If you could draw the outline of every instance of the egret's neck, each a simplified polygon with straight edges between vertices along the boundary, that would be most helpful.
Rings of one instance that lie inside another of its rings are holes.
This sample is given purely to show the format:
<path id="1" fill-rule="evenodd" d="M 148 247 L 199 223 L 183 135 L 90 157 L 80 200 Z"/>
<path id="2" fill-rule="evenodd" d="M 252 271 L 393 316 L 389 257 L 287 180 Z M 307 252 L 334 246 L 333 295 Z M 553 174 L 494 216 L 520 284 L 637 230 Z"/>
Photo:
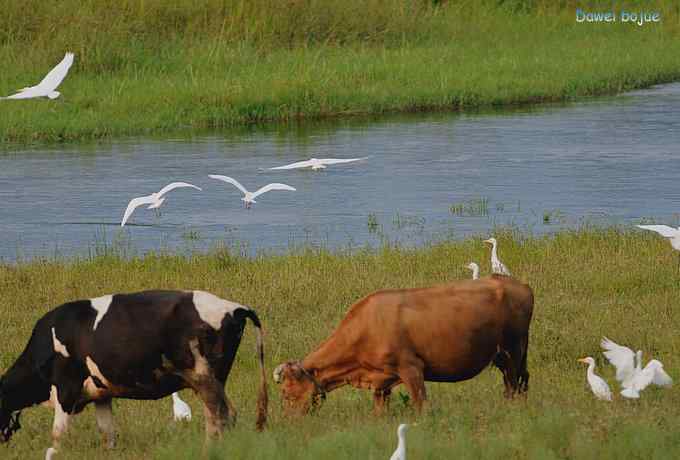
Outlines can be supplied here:
<path id="1" fill-rule="evenodd" d="M 590 377 L 594 376 L 594 372 L 595 364 L 591 362 L 592 363 L 589 363 L 587 370 L 587 375 Z"/>
<path id="2" fill-rule="evenodd" d="M 498 244 L 494 243 L 492 245 L 492 251 L 491 256 L 493 260 L 498 260 L 497 253 L 497 245 Z"/>
<path id="3" fill-rule="evenodd" d="M 399 451 L 402 453 L 402 457 L 399 458 L 403 458 L 403 454 L 405 453 L 406 447 L 406 443 L 405 434 L 401 432 L 398 432 L 398 442 L 397 451 Z"/>
<path id="4" fill-rule="evenodd" d="M 473 279 L 475 279 L 475 280 L 479 278 L 479 269 L 478 267 L 474 267 L 473 270 Z"/>

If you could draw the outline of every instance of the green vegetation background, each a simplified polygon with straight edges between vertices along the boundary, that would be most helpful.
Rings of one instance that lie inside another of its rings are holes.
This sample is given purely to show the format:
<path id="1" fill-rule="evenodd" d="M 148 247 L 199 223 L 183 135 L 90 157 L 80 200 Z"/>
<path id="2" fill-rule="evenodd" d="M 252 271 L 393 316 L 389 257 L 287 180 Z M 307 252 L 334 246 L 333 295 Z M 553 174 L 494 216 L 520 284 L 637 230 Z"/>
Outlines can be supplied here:
<path id="1" fill-rule="evenodd" d="M 76 53 L 76 61 L 62 88 L 63 97 L 57 100 L 0 101 L 0 141 L 16 143 L 66 141 L 264 122 L 407 111 L 450 110 L 569 99 L 579 96 L 608 93 L 674 80 L 680 76 L 680 7 L 677 1 L 625 2 L 615 5 L 613 10 L 660 11 L 663 22 L 656 24 L 580 24 L 575 21 L 575 7 L 600 11 L 612 9 L 611 3 L 540 0 L 454 0 L 437 2 L 416 0 L 63 0 L 59 2 L 0 0 L 0 94 L 6 95 L 19 88 L 37 83 L 68 49 Z"/>
<path id="2" fill-rule="evenodd" d="M 660 359 L 676 382 L 680 377 L 680 337 L 678 333 L 680 288 L 677 255 L 665 240 L 649 232 L 582 229 L 540 238 L 499 233 L 500 256 L 517 277 L 532 286 L 536 297 L 529 349 L 530 389 L 526 400 L 504 401 L 501 374 L 492 367 L 465 383 L 427 385 L 431 412 L 418 418 L 396 388 L 388 416 L 373 417 L 371 392 L 345 388 L 332 392 L 317 414 L 299 420 L 283 418 L 278 390 L 271 380 L 270 427 L 263 433 L 254 432 L 256 387 L 259 380 L 253 328 L 248 326 L 226 389 L 239 414 L 237 425 L 207 459 L 388 459 L 396 445 L 396 426 L 402 422 L 419 421 L 408 433 L 409 459 L 593 459 L 680 459 L 680 391 L 649 387 L 636 402 L 619 396 L 613 368 L 605 362 L 598 345 L 602 336 L 644 351 L 643 360 Z M 4 372 L 25 346 L 35 321 L 50 308 L 70 300 L 151 288 L 202 289 L 256 308 L 266 330 L 266 363 L 269 374 L 282 361 L 301 358 L 332 332 L 351 304 L 372 291 L 384 288 L 424 286 L 471 276 L 463 266 L 472 260 L 480 262 L 483 274 L 489 274 L 489 251 L 478 237 L 415 249 L 392 247 L 350 253 L 309 250 L 246 259 L 226 250 L 190 257 L 152 254 L 125 260 L 114 255 L 54 262 L 37 260 L 17 265 L 0 265 L 0 307 L 2 326 L 0 334 L 0 373 Z M 190 391 L 181 392 L 194 410 L 194 420 L 187 424 L 173 423 L 170 397 L 159 401 L 114 401 L 114 416 L 120 433 L 118 449 L 108 452 L 102 449 L 91 406 L 77 417 L 64 445 L 63 459 L 202 458 L 203 420 L 200 403 Z M 0 459 L 41 458 L 50 442 L 52 411 L 42 406 L 24 411 L 22 428 L 8 446 L 0 446 Z M 588 354 L 597 359 L 597 372 L 609 382 L 614 393 L 614 402 L 596 401 L 586 383 L 586 367 L 575 360 Z"/>

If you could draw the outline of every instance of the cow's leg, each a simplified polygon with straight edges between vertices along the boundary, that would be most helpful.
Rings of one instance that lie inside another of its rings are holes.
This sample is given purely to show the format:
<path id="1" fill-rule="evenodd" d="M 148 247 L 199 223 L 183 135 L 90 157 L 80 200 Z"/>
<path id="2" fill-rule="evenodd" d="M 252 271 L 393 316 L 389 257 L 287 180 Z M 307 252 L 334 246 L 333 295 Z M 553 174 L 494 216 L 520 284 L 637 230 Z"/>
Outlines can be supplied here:
<path id="1" fill-rule="evenodd" d="M 525 394 L 528 390 L 529 374 L 527 366 L 528 346 L 528 334 L 521 341 L 520 347 L 521 355 L 520 363 L 518 368 L 519 378 L 519 390 L 518 388 L 520 394 Z"/>
<path id="2" fill-rule="evenodd" d="M 95 414 L 98 427 L 104 438 L 105 446 L 110 449 L 115 448 L 116 435 L 113 420 L 112 407 L 112 403 L 110 399 L 107 400 L 95 402 Z"/>
<path id="3" fill-rule="evenodd" d="M 391 394 L 391 388 L 380 388 L 375 390 L 373 396 L 374 402 L 374 414 L 380 416 L 378 415 L 383 415 L 389 406 L 389 398 Z"/>
<path id="4" fill-rule="evenodd" d="M 54 417 L 52 431 L 53 449 L 54 453 L 58 450 L 62 437 L 67 431 L 69 423 L 69 414 L 64 411 L 58 397 L 58 392 L 57 387 L 53 385 L 51 388 L 50 401 L 54 409 Z"/>
<path id="5" fill-rule="evenodd" d="M 509 368 L 511 359 L 509 355 L 506 351 L 499 348 L 493 360 L 494 365 L 500 370 L 503 376 L 503 381 L 505 390 L 503 395 L 507 398 L 511 397 L 513 390 Z"/>
<path id="6" fill-rule="evenodd" d="M 504 396 L 509 399 L 513 397 L 518 390 L 519 386 L 519 380 L 518 376 L 519 364 L 521 360 L 521 354 L 515 345 L 514 350 L 509 351 L 506 349 L 499 350 L 494 361 L 499 368 L 503 373 L 505 389 Z"/>
<path id="7" fill-rule="evenodd" d="M 422 412 L 423 404 L 427 398 L 423 372 L 421 367 L 411 366 L 399 370 L 399 376 L 409 392 L 415 407 L 418 412 Z"/>
<path id="8" fill-rule="evenodd" d="M 232 426 L 235 421 L 235 416 L 232 416 L 229 407 L 232 404 L 227 404 L 227 399 L 224 390 L 224 384 L 213 378 L 205 378 L 194 387 L 199 397 L 203 403 L 206 427 L 206 439 L 220 437 L 226 426 Z"/>

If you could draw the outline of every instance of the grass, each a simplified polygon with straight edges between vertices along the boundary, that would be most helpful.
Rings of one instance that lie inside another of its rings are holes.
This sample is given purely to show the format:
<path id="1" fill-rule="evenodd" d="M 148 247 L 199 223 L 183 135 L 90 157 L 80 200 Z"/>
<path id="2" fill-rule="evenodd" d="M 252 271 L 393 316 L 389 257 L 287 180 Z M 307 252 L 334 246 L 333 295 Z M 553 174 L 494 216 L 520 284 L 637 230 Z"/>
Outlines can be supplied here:
<path id="1" fill-rule="evenodd" d="M 567 100 L 582 96 L 613 93 L 679 79 L 680 25 L 677 3 L 667 0 L 655 2 L 653 9 L 661 12 L 662 22 L 641 27 L 629 24 L 578 24 L 570 2 L 465 0 L 443 2 L 387 0 L 294 0 L 286 3 L 273 0 L 191 0 L 129 0 L 124 2 L 65 0 L 57 5 L 49 2 L 0 0 L 6 26 L 0 27 L 0 62 L 12 63 L 0 76 L 0 94 L 6 94 L 38 79 L 70 49 L 76 53 L 76 63 L 61 88 L 64 97 L 54 101 L 3 101 L 0 117 L 0 141 L 7 143 L 61 142 L 271 122 L 292 122 L 301 119 L 416 111 L 453 110 Z M 631 9 L 650 9 L 649 2 L 627 2 Z"/>
<path id="2" fill-rule="evenodd" d="M 209 458 L 257 459 L 388 458 L 395 446 L 397 424 L 408 420 L 420 423 L 409 431 L 409 458 L 422 459 L 657 459 L 680 458 L 680 393 L 675 389 L 648 388 L 638 401 L 623 400 L 616 391 L 614 403 L 596 401 L 585 383 L 585 366 L 575 360 L 589 354 L 598 360 L 597 371 L 613 385 L 613 368 L 605 364 L 598 345 L 602 335 L 644 351 L 644 359 L 659 358 L 673 378 L 679 379 L 680 339 L 677 333 L 679 288 L 676 255 L 665 240 L 644 232 L 586 228 L 543 237 L 499 233 L 499 255 L 515 275 L 532 286 L 537 296 L 529 350 L 530 389 L 527 400 L 506 401 L 502 397 L 502 380 L 496 369 L 488 369 L 470 381 L 454 384 L 427 384 L 431 411 L 418 418 L 396 389 L 388 416 L 372 417 L 370 392 L 351 389 L 333 391 L 317 415 L 293 421 L 282 416 L 278 391 L 273 383 L 269 430 L 261 434 L 253 432 L 257 374 L 253 329 L 248 327 L 226 390 L 239 411 L 238 426 L 210 451 Z M 154 254 L 127 260 L 111 255 L 59 261 L 37 261 L 0 266 L 0 308 L 3 326 L 0 347 L 0 372 L 8 367 L 25 345 L 35 320 L 50 308 L 68 300 L 150 288 L 204 289 L 256 308 L 266 329 L 266 354 L 268 371 L 284 360 L 301 358 L 329 335 L 352 303 L 367 293 L 381 288 L 421 286 L 470 276 L 464 265 L 474 259 L 488 273 L 488 251 L 478 238 L 411 249 L 392 247 L 349 253 L 302 249 L 285 255 L 244 258 L 224 250 L 190 257 Z M 171 422 L 171 401 L 116 401 L 114 411 L 119 432 L 119 447 L 111 453 L 101 450 L 91 407 L 78 417 L 66 441 L 64 458 L 194 458 L 200 455 L 203 440 L 201 408 L 193 393 L 183 391 L 196 416 L 189 425 Z M 51 412 L 38 406 L 23 413 L 23 427 L 8 447 L 0 446 L 2 459 L 37 458 L 50 443 Z"/>

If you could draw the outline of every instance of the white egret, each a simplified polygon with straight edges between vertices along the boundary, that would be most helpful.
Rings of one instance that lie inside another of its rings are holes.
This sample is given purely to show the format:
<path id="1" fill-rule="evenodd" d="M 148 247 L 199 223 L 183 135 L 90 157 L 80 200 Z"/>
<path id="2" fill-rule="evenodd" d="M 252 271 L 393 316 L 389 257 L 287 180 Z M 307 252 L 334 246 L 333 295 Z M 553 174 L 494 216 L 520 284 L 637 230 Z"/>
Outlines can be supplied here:
<path id="1" fill-rule="evenodd" d="M 0 99 L 26 99 L 42 97 L 47 97 L 52 100 L 59 97 L 61 93 L 56 90 L 66 76 L 74 61 L 74 53 L 67 52 L 61 62 L 50 71 L 43 79 L 40 83 L 34 86 L 22 88 L 15 94 Z"/>
<path id="2" fill-rule="evenodd" d="M 287 165 L 277 167 L 267 168 L 270 170 L 284 170 L 297 169 L 310 168 L 313 170 L 325 169 L 329 165 L 354 162 L 365 160 L 369 157 L 361 157 L 363 158 L 339 159 L 320 159 L 314 158 L 304 161 L 295 162 Z"/>
<path id="3" fill-rule="evenodd" d="M 177 392 L 172 394 L 174 419 L 176 421 L 184 421 L 182 420 L 190 421 L 192 417 L 192 414 L 190 406 L 180 398 Z"/>
<path id="4" fill-rule="evenodd" d="M 244 197 L 240 199 L 245 203 L 245 208 L 250 208 L 252 203 L 256 203 L 255 198 L 260 195 L 269 191 L 276 190 L 296 191 L 296 189 L 288 185 L 280 183 L 271 183 L 262 187 L 254 192 L 250 192 L 236 180 L 230 177 L 221 175 L 209 175 L 210 178 L 222 181 L 233 185 L 239 189 L 244 195 Z"/>
<path id="5" fill-rule="evenodd" d="M 622 389 L 621 395 L 625 397 L 634 399 L 639 398 L 639 392 L 643 390 L 651 384 L 662 386 L 672 386 L 672 378 L 664 371 L 662 363 L 656 359 L 650 360 L 644 368 L 642 368 L 642 352 L 640 349 L 635 354 L 630 348 L 618 344 L 605 337 L 601 341 L 601 347 L 607 351 L 602 352 L 605 356 L 616 369 L 616 379 L 621 382 Z"/>
<path id="6" fill-rule="evenodd" d="M 53 447 L 49 447 L 46 451 L 45 456 L 45 460 L 52 460 L 57 452 L 57 450 Z"/>
<path id="7" fill-rule="evenodd" d="M 491 261 L 492 267 L 492 272 L 496 274 L 511 276 L 511 274 L 507 268 L 499 259 L 497 253 L 497 240 L 493 237 L 483 241 L 492 245 Z"/>
<path id="8" fill-rule="evenodd" d="M 472 279 L 475 280 L 479 279 L 479 273 L 480 269 L 478 265 L 474 262 L 472 262 L 465 266 L 472 271 Z"/>
<path id="9" fill-rule="evenodd" d="M 672 378 L 663 370 L 663 365 L 660 361 L 653 359 L 648 362 L 644 369 L 639 370 L 639 365 L 636 369 L 635 375 L 632 378 L 630 384 L 621 391 L 621 395 L 627 398 L 635 399 L 639 398 L 639 392 L 643 390 L 652 383 L 658 386 L 668 387 L 672 386 Z"/>
<path id="10" fill-rule="evenodd" d="M 202 191 L 200 187 L 184 182 L 174 182 L 165 186 L 158 192 L 145 196 L 133 198 L 128 204 L 121 222 L 121 227 L 125 225 L 127 221 L 137 207 L 147 204 L 149 204 L 148 209 L 154 209 L 160 207 L 166 199 L 162 196 L 177 188 L 190 187 Z"/>
<path id="11" fill-rule="evenodd" d="M 408 424 L 400 424 L 397 431 L 398 437 L 398 445 L 396 449 L 390 458 L 390 460 L 406 460 L 406 433 L 408 428 Z"/>
<path id="12" fill-rule="evenodd" d="M 655 232 L 666 238 L 668 238 L 673 249 L 680 251 L 680 227 L 676 229 L 672 227 L 664 225 L 637 225 L 637 227 L 646 230 L 654 231 Z M 678 264 L 678 268 L 680 268 L 680 252 L 679 253 Z"/>
<path id="13" fill-rule="evenodd" d="M 587 375 L 587 379 L 592 391 L 598 399 L 610 401 L 612 400 L 612 393 L 607 383 L 600 377 L 594 373 L 595 363 L 594 359 L 591 357 L 587 357 L 577 360 L 581 362 L 588 364 Z"/>

